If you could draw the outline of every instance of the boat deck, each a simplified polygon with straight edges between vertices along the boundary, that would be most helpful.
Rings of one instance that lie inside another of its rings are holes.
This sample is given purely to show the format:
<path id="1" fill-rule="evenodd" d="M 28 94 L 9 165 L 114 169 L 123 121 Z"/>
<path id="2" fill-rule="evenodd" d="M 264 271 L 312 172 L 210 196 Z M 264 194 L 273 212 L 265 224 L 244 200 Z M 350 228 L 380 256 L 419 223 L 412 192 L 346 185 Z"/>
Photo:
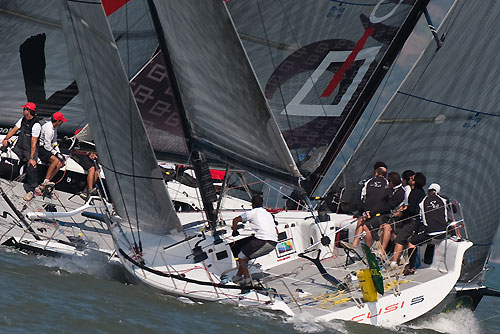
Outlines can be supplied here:
<path id="1" fill-rule="evenodd" d="M 352 280 L 351 291 L 338 290 L 322 276 L 317 267 L 310 260 L 299 258 L 264 271 L 264 277 L 262 281 L 267 286 L 276 290 L 279 298 L 283 299 L 294 312 L 307 312 L 316 317 L 329 313 L 335 308 L 340 310 L 358 305 L 361 309 L 363 297 L 355 275 L 356 270 L 368 268 L 363 262 L 357 261 L 346 266 L 346 255 L 337 255 L 320 261 L 329 274 L 341 281 Z M 420 269 L 413 275 L 404 276 L 398 275 L 400 292 L 430 281 L 442 275 L 436 270 L 428 267 Z M 384 277 L 385 295 L 394 294 L 393 286 L 396 282 L 396 275 L 388 276 L 385 270 L 381 270 Z M 402 272 L 402 268 L 393 273 Z"/>

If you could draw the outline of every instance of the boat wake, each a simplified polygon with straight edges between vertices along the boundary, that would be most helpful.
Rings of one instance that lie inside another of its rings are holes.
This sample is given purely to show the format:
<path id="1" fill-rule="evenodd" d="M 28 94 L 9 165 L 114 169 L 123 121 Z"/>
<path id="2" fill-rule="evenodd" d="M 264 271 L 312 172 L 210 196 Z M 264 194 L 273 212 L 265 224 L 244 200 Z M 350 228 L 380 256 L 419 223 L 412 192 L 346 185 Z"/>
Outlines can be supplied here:
<path id="1" fill-rule="evenodd" d="M 304 333 L 315 333 L 327 331 L 327 332 L 342 333 L 348 333 L 348 330 L 345 325 L 344 321 L 332 321 L 326 322 L 317 320 L 313 315 L 304 312 L 286 320 L 288 323 L 292 324 L 294 329 L 299 332 Z"/>
<path id="2" fill-rule="evenodd" d="M 482 333 L 481 327 L 479 322 L 476 318 L 471 310 L 464 308 L 445 313 L 436 314 L 424 320 L 418 321 L 410 325 L 404 327 L 415 329 L 428 329 L 443 333 L 465 333 L 478 334 Z"/>
<path id="3" fill-rule="evenodd" d="M 92 254 L 84 257 L 60 257 L 56 258 L 48 257 L 40 257 L 41 264 L 47 267 L 53 268 L 57 268 L 71 274 L 86 274 L 94 277 L 98 279 L 115 280 L 122 282 L 126 281 L 123 272 L 119 266 L 110 263 L 106 257 L 100 254 Z M 64 273 L 58 270 L 56 274 L 63 275 Z"/>

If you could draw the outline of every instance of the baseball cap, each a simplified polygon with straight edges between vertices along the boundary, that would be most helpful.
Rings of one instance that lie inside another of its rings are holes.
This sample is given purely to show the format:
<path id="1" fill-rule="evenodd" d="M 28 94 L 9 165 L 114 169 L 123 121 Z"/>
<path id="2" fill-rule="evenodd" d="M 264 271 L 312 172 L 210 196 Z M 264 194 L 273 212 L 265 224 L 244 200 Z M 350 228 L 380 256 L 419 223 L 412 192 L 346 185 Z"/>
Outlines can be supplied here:
<path id="1" fill-rule="evenodd" d="M 55 112 L 52 116 L 54 120 L 59 120 L 64 122 L 68 121 L 67 120 L 61 112 Z"/>
<path id="2" fill-rule="evenodd" d="M 439 195 L 440 191 L 440 185 L 436 183 L 432 183 L 428 188 L 428 192 L 430 190 L 435 190 L 437 194 L 438 193 Z"/>
<path id="3" fill-rule="evenodd" d="M 23 108 L 27 108 L 33 111 L 36 111 L 36 107 L 35 103 L 29 102 L 28 102 L 24 105 L 20 107 Z"/>

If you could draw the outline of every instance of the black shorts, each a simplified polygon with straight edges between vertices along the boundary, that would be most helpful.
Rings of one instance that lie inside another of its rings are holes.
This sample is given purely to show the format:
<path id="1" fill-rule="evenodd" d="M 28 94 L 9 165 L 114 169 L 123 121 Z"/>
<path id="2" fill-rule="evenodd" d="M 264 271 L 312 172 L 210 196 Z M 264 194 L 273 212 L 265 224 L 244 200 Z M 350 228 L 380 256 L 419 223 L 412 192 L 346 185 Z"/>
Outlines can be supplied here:
<path id="1" fill-rule="evenodd" d="M 43 146 L 39 146 L 38 149 L 38 157 L 40 160 L 41 161 L 46 164 L 50 164 L 50 157 L 54 155 L 50 152 L 46 150 Z"/>
<path id="2" fill-rule="evenodd" d="M 415 220 L 411 220 L 406 222 L 397 223 L 395 227 L 396 227 L 395 231 L 396 237 L 395 242 L 401 245 L 406 246 L 408 242 L 408 239 L 414 234 L 415 226 Z"/>
<path id="3" fill-rule="evenodd" d="M 389 214 L 384 214 L 382 215 L 376 216 L 371 218 L 364 223 L 368 226 L 368 227 L 370 230 L 379 229 L 382 224 L 386 224 L 389 220 L 390 216 Z"/>
<path id="4" fill-rule="evenodd" d="M 273 241 L 263 240 L 259 239 L 254 236 L 250 236 L 236 241 L 231 247 L 234 257 L 240 257 L 239 253 L 243 253 L 244 256 L 249 259 L 253 259 L 267 254 L 271 252 L 275 248 L 277 243 Z"/>
<path id="5" fill-rule="evenodd" d="M 76 154 L 71 157 L 85 170 L 88 171 L 90 168 L 95 167 L 94 162 L 92 159 L 90 159 L 89 155 L 83 154 Z M 96 158 L 96 162 L 97 164 L 97 160 Z"/>

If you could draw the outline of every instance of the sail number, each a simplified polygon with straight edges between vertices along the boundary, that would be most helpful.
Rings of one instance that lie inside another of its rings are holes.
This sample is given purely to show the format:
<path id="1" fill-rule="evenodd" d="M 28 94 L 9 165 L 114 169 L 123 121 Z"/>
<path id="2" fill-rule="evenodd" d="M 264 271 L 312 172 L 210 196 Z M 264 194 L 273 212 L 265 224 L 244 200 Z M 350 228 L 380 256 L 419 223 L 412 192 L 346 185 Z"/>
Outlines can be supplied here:
<path id="1" fill-rule="evenodd" d="M 469 129 L 473 129 L 477 127 L 479 124 L 481 120 L 481 118 L 477 116 L 469 116 L 466 121 L 463 125 L 463 128 Z"/>

